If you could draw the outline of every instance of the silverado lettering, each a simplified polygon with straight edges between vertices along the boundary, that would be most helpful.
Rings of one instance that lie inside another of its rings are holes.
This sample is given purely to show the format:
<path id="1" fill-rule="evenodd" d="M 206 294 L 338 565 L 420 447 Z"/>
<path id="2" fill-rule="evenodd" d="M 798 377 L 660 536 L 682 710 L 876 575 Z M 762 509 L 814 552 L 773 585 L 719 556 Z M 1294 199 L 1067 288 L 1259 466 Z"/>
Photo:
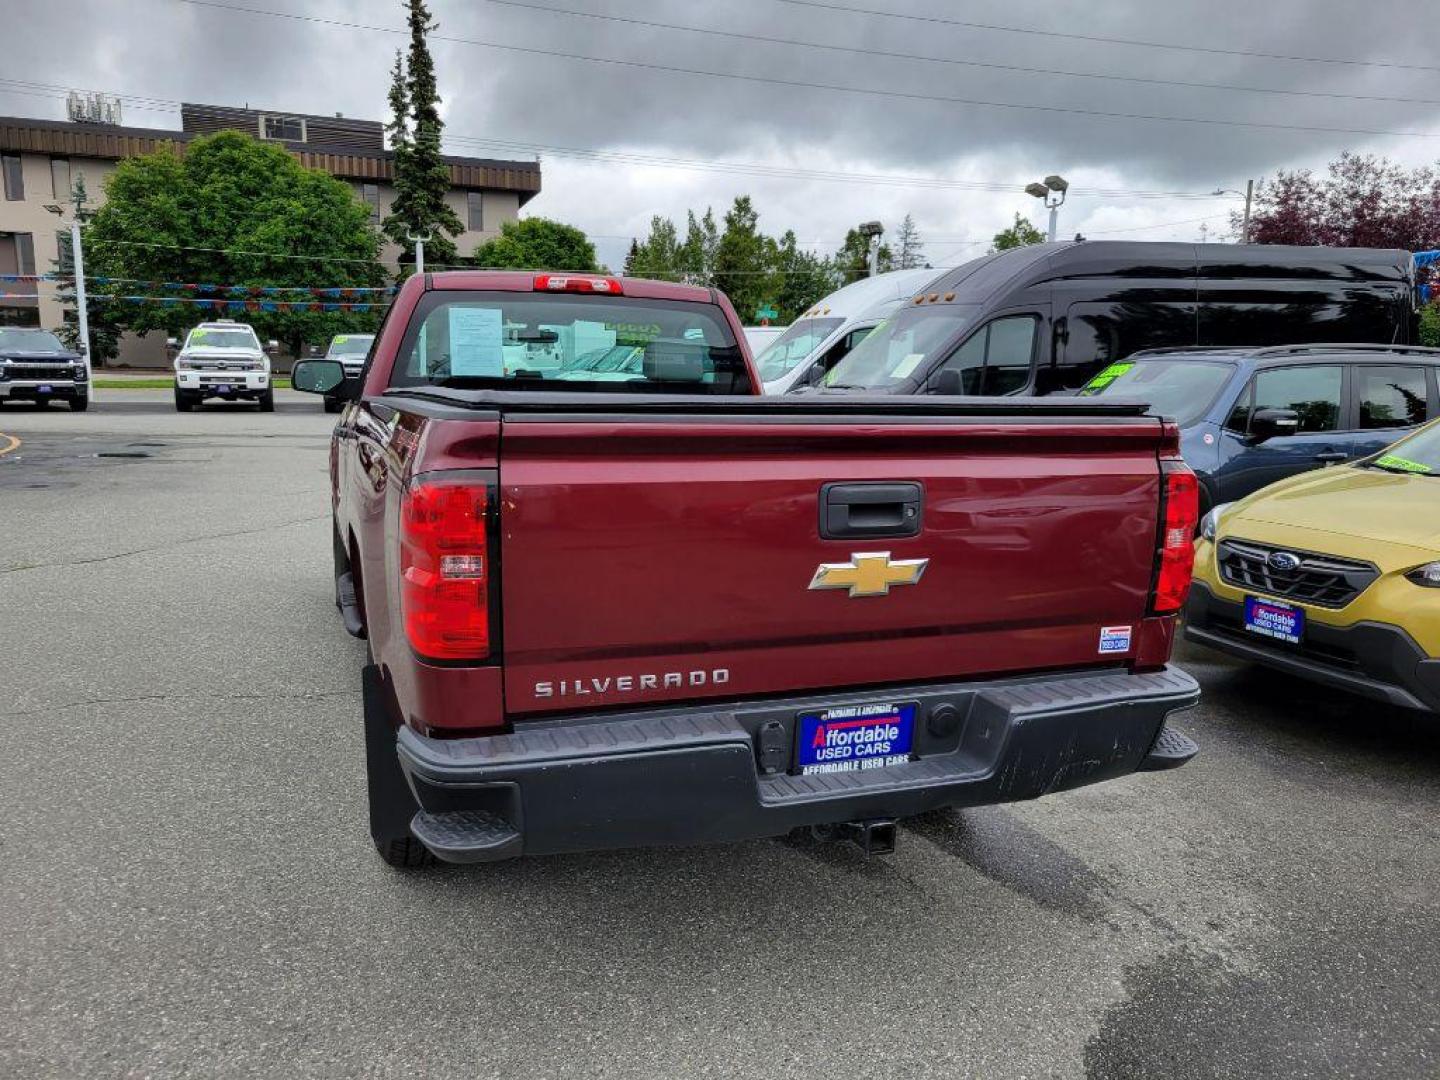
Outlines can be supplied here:
<path id="1" fill-rule="evenodd" d="M 729 841 L 782 834 L 798 827 L 860 823 L 867 831 L 932 809 L 1024 799 L 1188 761 L 1196 747 L 1165 722 L 1199 698 L 1193 679 L 1168 665 L 1177 615 L 1189 586 L 1197 510 L 1196 477 L 1179 461 L 1177 428 L 1137 403 L 1109 398 L 762 396 L 740 325 L 727 299 L 711 289 L 631 279 L 464 270 L 413 276 L 399 289 L 359 379 L 326 359 L 297 362 L 292 385 L 344 401 L 332 446 L 336 599 L 348 630 L 368 639 L 371 658 L 362 674 L 371 834 L 382 856 L 396 867 L 641 845 Z M 813 587 L 817 567 L 851 571 L 829 587 Z M 394 431 L 406 432 L 407 455 L 390 449 Z"/>
<path id="2" fill-rule="evenodd" d="M 611 677 L 535 682 L 534 695 L 538 698 L 562 697 L 572 695 L 602 694 L 612 690 L 623 693 L 635 690 L 677 689 L 684 686 L 697 687 L 728 682 L 730 674 L 727 669 L 714 669 L 709 671 L 701 670 L 632 676 L 628 675 Z"/>

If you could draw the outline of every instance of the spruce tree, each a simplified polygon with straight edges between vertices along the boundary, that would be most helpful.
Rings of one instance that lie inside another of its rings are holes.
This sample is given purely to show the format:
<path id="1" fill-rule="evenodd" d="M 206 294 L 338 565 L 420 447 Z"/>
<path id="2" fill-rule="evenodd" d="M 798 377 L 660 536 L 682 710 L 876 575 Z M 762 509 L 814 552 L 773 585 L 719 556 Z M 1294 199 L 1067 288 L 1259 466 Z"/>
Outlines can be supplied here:
<path id="1" fill-rule="evenodd" d="M 389 99 L 393 115 L 389 126 L 394 150 L 395 196 L 391 211 L 381 226 L 386 236 L 402 248 L 401 261 L 413 261 L 414 251 L 409 235 L 426 236 L 426 265 L 453 264 L 457 255 L 453 238 L 465 230 L 460 218 L 444 200 L 450 186 L 449 168 L 442 159 L 441 149 L 443 129 L 435 70 L 425 35 L 436 26 L 424 0 L 406 0 L 411 39 L 407 61 L 402 67 L 398 55 L 393 70 Z"/>

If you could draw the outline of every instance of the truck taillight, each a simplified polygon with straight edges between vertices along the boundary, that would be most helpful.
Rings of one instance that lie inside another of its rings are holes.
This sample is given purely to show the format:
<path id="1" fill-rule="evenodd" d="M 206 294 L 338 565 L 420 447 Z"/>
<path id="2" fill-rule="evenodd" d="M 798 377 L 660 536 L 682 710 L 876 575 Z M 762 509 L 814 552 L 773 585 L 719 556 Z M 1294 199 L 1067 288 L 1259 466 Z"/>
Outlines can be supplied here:
<path id="1" fill-rule="evenodd" d="M 423 658 L 447 661 L 478 661 L 489 657 L 491 644 L 490 601 L 491 556 L 489 549 L 491 490 L 486 482 L 469 478 L 419 479 L 411 482 L 403 497 L 401 520 L 401 605 L 406 633 L 412 649 Z"/>
<path id="2" fill-rule="evenodd" d="M 1183 607 L 1191 585 L 1194 563 L 1194 540 L 1199 514 L 1198 482 L 1193 472 L 1180 460 L 1162 460 L 1163 500 L 1155 579 L 1152 595 L 1152 613 L 1157 614 L 1174 614 Z"/>
<path id="3" fill-rule="evenodd" d="M 623 288 L 621 282 L 614 278 L 550 274 L 539 274 L 534 277 L 533 286 L 536 291 L 559 291 L 614 295 L 623 295 Z"/>

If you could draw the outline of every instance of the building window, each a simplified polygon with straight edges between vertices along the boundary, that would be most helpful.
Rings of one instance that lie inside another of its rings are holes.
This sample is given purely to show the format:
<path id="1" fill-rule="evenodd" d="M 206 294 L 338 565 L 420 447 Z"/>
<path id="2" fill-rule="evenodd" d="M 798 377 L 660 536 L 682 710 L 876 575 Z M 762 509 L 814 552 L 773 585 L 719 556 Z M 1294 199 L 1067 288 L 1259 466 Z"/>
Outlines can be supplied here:
<path id="1" fill-rule="evenodd" d="M 3 174 L 3 184 L 6 201 L 23 201 L 25 197 L 24 181 L 21 156 L 17 154 L 5 154 L 0 156 L 0 174 Z"/>
<path id="2" fill-rule="evenodd" d="M 18 273 L 22 275 L 34 275 L 36 272 L 33 233 L 14 233 L 17 255 Z"/>
<path id="3" fill-rule="evenodd" d="M 261 115 L 261 137 L 268 140 L 299 142 L 305 141 L 305 125 L 301 118 L 283 116 Z"/>
<path id="4" fill-rule="evenodd" d="M 70 171 L 70 161 L 66 158 L 51 158 L 50 163 L 52 186 L 52 194 L 55 199 L 61 201 L 68 201 L 72 193 L 72 187 Z"/>
<path id="5" fill-rule="evenodd" d="M 484 231 L 484 205 L 483 192 L 467 192 L 468 231 Z"/>
<path id="6" fill-rule="evenodd" d="M 372 226 L 378 227 L 381 220 L 378 185 L 371 183 L 361 183 L 360 188 L 361 199 L 370 207 L 370 222 Z"/>

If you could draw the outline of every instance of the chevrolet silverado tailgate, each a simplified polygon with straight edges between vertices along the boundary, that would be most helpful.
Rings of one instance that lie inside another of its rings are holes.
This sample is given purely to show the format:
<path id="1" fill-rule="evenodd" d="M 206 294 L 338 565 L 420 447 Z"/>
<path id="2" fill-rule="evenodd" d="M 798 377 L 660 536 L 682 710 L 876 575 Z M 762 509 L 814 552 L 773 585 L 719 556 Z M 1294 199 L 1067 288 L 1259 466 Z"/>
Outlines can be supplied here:
<path id="1" fill-rule="evenodd" d="M 502 635 L 506 708 L 512 715 L 724 696 L 741 697 L 1124 662 L 1136 655 L 1155 564 L 1163 425 L 1138 411 L 1104 413 L 1019 402 L 1005 412 L 918 407 L 913 401 L 895 409 L 757 408 L 712 404 L 705 411 L 537 409 L 504 414 L 500 451 Z"/>

